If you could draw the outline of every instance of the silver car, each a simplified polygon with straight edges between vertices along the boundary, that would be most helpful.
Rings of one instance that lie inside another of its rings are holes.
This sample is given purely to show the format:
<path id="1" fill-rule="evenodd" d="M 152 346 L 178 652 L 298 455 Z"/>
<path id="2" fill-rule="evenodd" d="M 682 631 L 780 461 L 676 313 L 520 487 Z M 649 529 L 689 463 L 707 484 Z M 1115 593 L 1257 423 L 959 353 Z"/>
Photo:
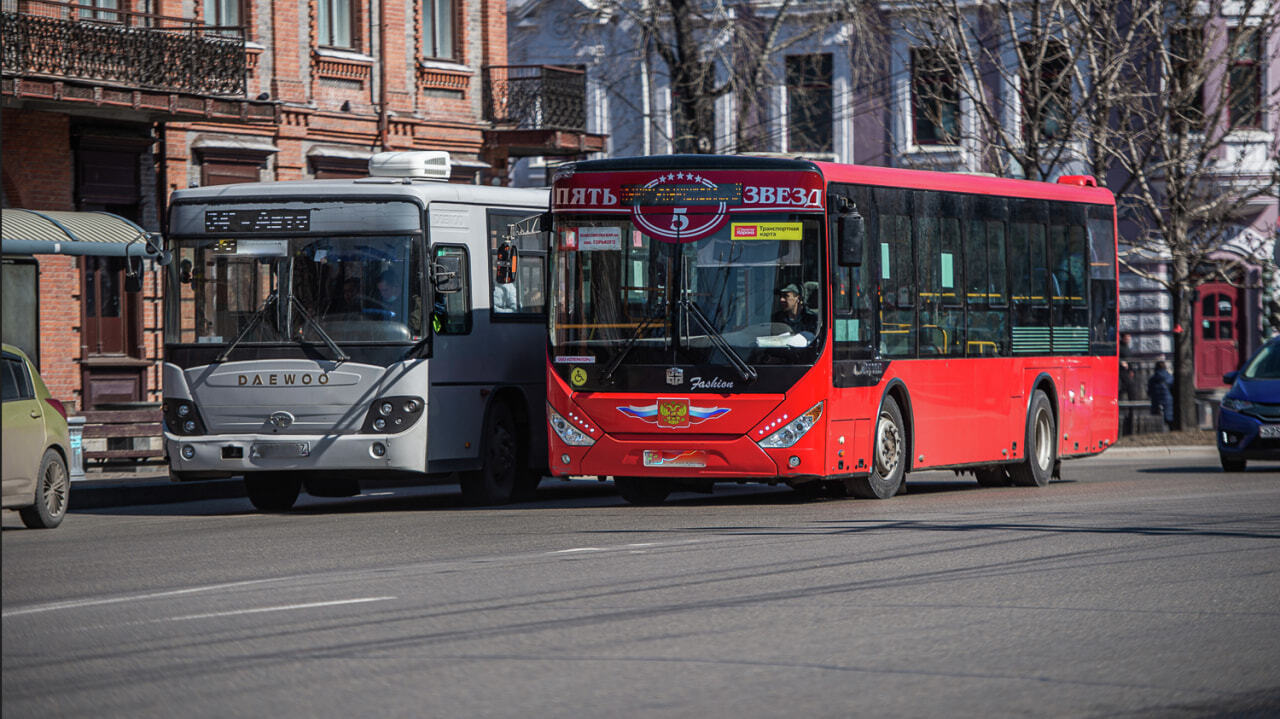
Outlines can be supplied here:
<path id="1" fill-rule="evenodd" d="M 67 511 L 70 487 L 67 459 L 70 455 L 66 411 L 61 402 L 53 398 L 29 358 L 19 348 L 3 344 L 0 377 L 3 398 L 2 457 L 3 508 L 17 509 L 25 526 L 32 528 L 53 528 L 60 524 Z"/>

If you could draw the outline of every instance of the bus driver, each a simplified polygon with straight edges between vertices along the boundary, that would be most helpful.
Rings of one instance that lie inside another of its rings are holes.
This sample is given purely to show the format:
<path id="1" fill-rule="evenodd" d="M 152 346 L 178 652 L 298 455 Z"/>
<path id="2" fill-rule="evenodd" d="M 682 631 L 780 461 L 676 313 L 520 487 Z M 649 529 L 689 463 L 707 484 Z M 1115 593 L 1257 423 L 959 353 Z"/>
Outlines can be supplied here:
<path id="1" fill-rule="evenodd" d="M 773 322 L 787 325 L 792 335 L 797 335 L 804 338 L 806 344 L 812 341 L 816 335 L 818 324 L 817 312 L 806 307 L 802 298 L 799 287 L 793 283 L 785 286 L 779 290 L 779 307 L 772 317 Z"/>

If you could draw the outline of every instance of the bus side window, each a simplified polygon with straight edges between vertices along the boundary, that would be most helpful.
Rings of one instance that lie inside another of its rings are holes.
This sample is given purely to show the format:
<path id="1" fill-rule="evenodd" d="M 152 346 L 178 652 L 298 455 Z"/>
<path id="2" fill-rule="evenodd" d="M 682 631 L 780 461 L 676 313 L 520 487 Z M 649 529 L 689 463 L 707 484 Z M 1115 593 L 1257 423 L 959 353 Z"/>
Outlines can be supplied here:
<path id="1" fill-rule="evenodd" d="M 975 196 L 971 201 L 968 242 L 966 246 L 966 324 L 967 332 L 965 350 L 966 356 L 1008 356 L 1008 320 L 1007 263 L 1005 233 L 1005 222 L 1008 212 L 1007 199 Z"/>
<path id="2" fill-rule="evenodd" d="M 533 216 L 530 210 L 488 209 L 487 214 L 489 276 L 491 307 L 495 320 L 529 321 L 543 319 L 546 311 L 546 299 L 544 290 L 547 280 L 548 235 L 544 232 L 524 232 Z M 511 233 L 516 225 L 516 235 Z"/>
<path id="3" fill-rule="evenodd" d="M 431 315 L 432 329 L 437 334 L 470 334 L 472 324 L 471 310 L 470 266 L 467 250 L 464 246 L 446 245 L 436 245 L 433 252 L 433 258 L 450 257 L 459 258 L 461 269 L 459 278 L 461 286 L 460 291 L 448 293 L 433 292 L 433 303 Z"/>
<path id="4" fill-rule="evenodd" d="M 1088 238 L 1089 290 L 1091 354 L 1116 354 L 1116 324 L 1115 237 L 1112 208 L 1108 206 L 1091 206 L 1088 211 L 1087 228 Z"/>

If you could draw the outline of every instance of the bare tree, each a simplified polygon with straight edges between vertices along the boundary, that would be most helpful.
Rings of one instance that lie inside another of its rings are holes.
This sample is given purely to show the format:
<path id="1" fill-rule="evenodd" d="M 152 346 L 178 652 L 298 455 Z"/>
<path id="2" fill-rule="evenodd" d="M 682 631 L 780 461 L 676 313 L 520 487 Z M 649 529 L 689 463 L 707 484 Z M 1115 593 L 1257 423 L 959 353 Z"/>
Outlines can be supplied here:
<path id="1" fill-rule="evenodd" d="M 913 81 L 913 106 L 936 125 L 946 125 L 945 113 L 963 101 L 971 116 L 964 122 L 951 122 L 952 142 L 969 147 L 980 169 L 1039 180 L 1083 168 L 1116 193 L 1128 245 L 1121 259 L 1127 270 L 1159 283 L 1172 296 L 1176 397 L 1181 427 L 1195 427 L 1192 303 L 1197 287 L 1214 278 L 1237 283 L 1260 280 L 1240 270 L 1246 265 L 1274 272 L 1274 263 L 1264 254 L 1264 237 L 1240 232 L 1260 204 L 1276 201 L 1278 180 L 1276 139 L 1253 132 L 1265 117 L 1277 117 L 1276 84 L 1265 89 L 1263 67 L 1277 28 L 1275 0 L 1209 0 L 991 0 L 976 4 L 954 0 L 920 0 L 898 14 L 903 33 L 913 45 L 913 78 L 951 74 L 951 83 Z M 1233 15 L 1236 28 L 1214 19 Z M 1222 252 L 1229 242 L 1236 254 Z"/>
<path id="2" fill-rule="evenodd" d="M 641 63 L 650 52 L 659 58 L 667 76 L 673 102 L 672 144 L 677 152 L 709 153 L 715 148 L 714 103 L 726 94 L 735 97 L 733 150 L 765 150 L 767 142 L 766 90 L 780 81 L 775 68 L 788 51 L 808 46 L 834 28 L 845 28 L 853 38 L 874 38 L 878 14 L 873 4 L 862 0 L 820 0 L 813 2 L 778 0 L 772 2 L 712 0 L 603 0 L 592 11 L 598 17 L 623 18 L 639 31 Z M 863 52 L 868 43 L 850 42 L 853 52 Z"/>
<path id="3" fill-rule="evenodd" d="M 1180 426 L 1195 427 L 1193 300 L 1198 286 L 1217 278 L 1237 285 L 1261 279 L 1241 272 L 1242 265 L 1274 267 L 1264 252 L 1265 237 L 1240 231 L 1261 204 L 1276 202 L 1280 179 L 1276 141 L 1261 138 L 1262 117 L 1276 117 L 1280 102 L 1275 88 L 1264 88 L 1263 63 L 1276 61 L 1266 51 L 1277 30 L 1276 7 L 1266 0 L 1245 0 L 1224 8 L 1225 0 L 1140 0 L 1158 10 L 1139 14 L 1142 41 L 1133 46 L 1122 90 L 1125 102 L 1117 103 L 1106 154 L 1119 180 L 1112 185 L 1127 215 L 1140 226 L 1125 264 L 1131 271 L 1161 284 L 1171 295 L 1176 330 L 1174 336 L 1175 392 Z M 1152 272 L 1145 260 L 1163 261 L 1168 269 L 1162 273 Z M 1234 27 L 1216 20 L 1231 16 Z M 1222 252 L 1229 243 L 1234 253 Z"/>

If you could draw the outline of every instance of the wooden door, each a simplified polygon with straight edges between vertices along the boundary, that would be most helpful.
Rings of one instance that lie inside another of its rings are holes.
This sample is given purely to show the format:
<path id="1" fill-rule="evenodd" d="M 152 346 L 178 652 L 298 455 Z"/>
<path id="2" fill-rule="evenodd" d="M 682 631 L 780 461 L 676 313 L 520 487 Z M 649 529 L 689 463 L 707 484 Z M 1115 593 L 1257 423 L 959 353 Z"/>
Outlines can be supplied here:
<path id="1" fill-rule="evenodd" d="M 1240 291 L 1227 283 L 1210 283 L 1199 287 L 1199 299 L 1195 307 L 1195 358 L 1196 386 L 1202 390 L 1223 387 L 1222 374 L 1238 369 L 1240 360 L 1239 349 Z"/>

